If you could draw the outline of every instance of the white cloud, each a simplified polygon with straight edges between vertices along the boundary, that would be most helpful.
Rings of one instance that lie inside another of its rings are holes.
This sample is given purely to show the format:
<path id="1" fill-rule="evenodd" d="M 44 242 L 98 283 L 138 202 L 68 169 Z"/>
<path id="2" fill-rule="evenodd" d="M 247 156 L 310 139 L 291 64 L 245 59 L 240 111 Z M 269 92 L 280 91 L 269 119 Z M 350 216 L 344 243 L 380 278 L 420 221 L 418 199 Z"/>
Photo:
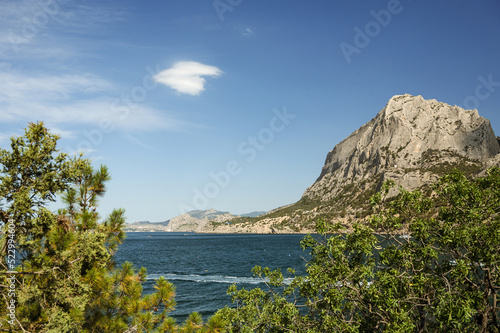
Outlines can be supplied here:
<path id="1" fill-rule="evenodd" d="M 163 84 L 177 91 L 178 92 L 193 95 L 199 95 L 205 88 L 204 86 L 206 81 L 202 76 L 218 77 L 223 73 L 220 69 L 214 66 L 205 65 L 197 62 L 187 61 L 174 63 L 173 67 L 163 71 L 154 76 L 154 79 L 158 82 Z"/>
<path id="2" fill-rule="evenodd" d="M 112 90 L 112 84 L 92 74 L 86 73 L 81 74 L 63 75 L 38 75 L 12 70 L 9 65 L 0 63 L 0 91 L 2 91 L 3 99 L 7 98 L 13 101 L 28 97 L 29 100 L 46 101 L 66 100 L 76 94 L 89 94 L 108 91 Z"/>

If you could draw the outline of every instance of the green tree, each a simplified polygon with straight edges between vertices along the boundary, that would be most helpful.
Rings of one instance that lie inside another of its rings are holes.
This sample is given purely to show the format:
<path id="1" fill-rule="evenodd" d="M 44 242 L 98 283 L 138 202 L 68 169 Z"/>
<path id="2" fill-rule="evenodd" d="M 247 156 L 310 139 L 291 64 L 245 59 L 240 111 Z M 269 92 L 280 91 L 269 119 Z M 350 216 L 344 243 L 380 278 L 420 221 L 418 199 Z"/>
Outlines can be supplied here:
<path id="1" fill-rule="evenodd" d="M 113 255 L 125 236 L 123 229 L 125 218 L 123 209 L 116 209 L 102 221 L 97 211 L 99 199 L 106 191 L 106 183 L 110 178 L 107 168 L 103 165 L 95 171 L 90 161 L 79 157 L 72 158 L 57 150 L 57 136 L 50 133 L 42 123 L 30 124 L 22 137 L 12 138 L 10 150 L 0 149 L 0 217 L 4 223 L 0 237 L 0 254 L 4 259 L 0 264 L 0 331 L 23 332 L 175 332 L 182 330 L 187 332 L 218 331 L 221 324 L 215 319 L 204 325 L 198 314 L 193 314 L 181 327 L 167 314 L 175 308 L 175 287 L 163 278 L 157 279 L 154 293 L 143 296 L 143 284 L 147 276 L 145 269 L 136 270 L 132 264 L 127 262 L 116 268 Z M 56 212 L 49 211 L 48 204 L 55 201 L 60 195 L 66 207 Z M 17 260 L 15 264 L 8 259 L 14 252 Z"/>
<path id="2" fill-rule="evenodd" d="M 383 190 L 370 199 L 376 211 L 369 224 L 355 224 L 350 234 L 339 224 L 331 225 L 319 221 L 317 228 L 321 237 L 306 236 L 300 244 L 310 251 L 312 259 L 307 263 L 307 276 L 296 276 L 291 284 L 285 285 L 280 271 L 256 268 L 255 273 L 269 278 L 269 290 L 239 290 L 234 286 L 228 290 L 237 308 L 223 308 L 216 315 L 227 323 L 227 332 L 500 332 L 500 309 L 499 305 L 500 277 L 500 170 L 494 167 L 485 177 L 469 180 L 460 172 L 454 171 L 442 178 L 429 195 L 420 191 L 408 192 L 401 188 L 398 197 L 386 198 L 390 184 L 385 184 Z"/>

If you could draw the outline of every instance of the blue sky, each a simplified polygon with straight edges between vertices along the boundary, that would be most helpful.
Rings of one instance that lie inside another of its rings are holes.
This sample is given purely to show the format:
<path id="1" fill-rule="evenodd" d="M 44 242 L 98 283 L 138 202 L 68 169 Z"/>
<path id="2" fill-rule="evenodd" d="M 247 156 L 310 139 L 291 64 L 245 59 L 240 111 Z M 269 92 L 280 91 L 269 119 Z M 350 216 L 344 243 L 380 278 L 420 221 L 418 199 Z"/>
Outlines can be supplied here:
<path id="1" fill-rule="evenodd" d="M 500 136 L 500 2 L 492 0 L 478 1 L 451 0 L 327 1 L 169 0 L 163 1 L 25 0 L 2 0 L 0 4 L 0 144 L 5 148 L 11 135 L 20 135 L 29 121 L 43 120 L 51 129 L 62 136 L 60 147 L 70 154 L 83 149 L 96 165 L 107 164 L 112 175 L 108 192 L 101 202 L 101 213 L 108 214 L 112 208 L 125 207 L 129 223 L 140 220 L 163 221 L 191 209 L 215 208 L 238 214 L 258 210 L 268 210 L 297 201 L 319 175 L 327 153 L 340 141 L 376 115 L 392 96 L 407 93 L 479 110 L 480 115 L 491 120 L 494 131 Z"/>

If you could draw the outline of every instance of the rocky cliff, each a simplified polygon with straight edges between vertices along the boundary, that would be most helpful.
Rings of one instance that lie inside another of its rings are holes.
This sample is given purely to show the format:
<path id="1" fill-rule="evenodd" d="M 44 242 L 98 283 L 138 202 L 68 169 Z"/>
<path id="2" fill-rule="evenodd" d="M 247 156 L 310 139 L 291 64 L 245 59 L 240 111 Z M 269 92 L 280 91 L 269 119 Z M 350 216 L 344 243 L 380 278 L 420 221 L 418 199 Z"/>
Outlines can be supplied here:
<path id="1" fill-rule="evenodd" d="M 370 121 L 361 127 L 335 146 L 327 155 L 325 163 L 316 182 L 305 191 L 301 200 L 294 204 L 279 208 L 253 220 L 240 220 L 240 229 L 255 232 L 258 225 L 268 225 L 267 230 L 296 231 L 308 231 L 312 229 L 315 221 L 319 218 L 344 222 L 347 226 L 355 219 L 363 218 L 370 213 L 368 202 L 369 197 L 377 191 L 385 180 L 393 180 L 408 190 L 413 190 L 434 182 L 442 175 L 456 167 L 471 176 L 479 174 L 489 167 L 500 164 L 500 144 L 488 120 L 478 115 L 478 110 L 467 110 L 434 100 L 426 100 L 421 96 L 413 96 L 406 94 L 392 97 L 385 107 Z"/>
<path id="2" fill-rule="evenodd" d="M 375 177 L 379 180 L 392 179 L 407 189 L 412 190 L 434 180 L 452 165 L 462 169 L 466 172 L 475 172 L 482 168 L 500 152 L 500 146 L 488 120 L 479 116 L 477 110 L 468 110 L 433 100 L 426 100 L 419 96 L 406 95 L 392 97 L 385 107 L 369 122 L 361 127 L 337 145 L 328 154 L 320 175 L 316 182 L 304 192 L 304 197 L 323 201 L 331 199 L 341 192 L 347 184 L 358 184 Z"/>

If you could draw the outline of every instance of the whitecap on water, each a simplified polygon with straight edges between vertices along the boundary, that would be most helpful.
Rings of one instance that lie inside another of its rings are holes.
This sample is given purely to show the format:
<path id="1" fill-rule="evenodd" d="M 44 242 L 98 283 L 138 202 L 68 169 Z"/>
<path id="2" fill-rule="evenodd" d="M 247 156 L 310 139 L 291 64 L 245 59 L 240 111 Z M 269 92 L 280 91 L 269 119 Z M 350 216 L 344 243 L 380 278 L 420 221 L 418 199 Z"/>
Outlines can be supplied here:
<path id="1" fill-rule="evenodd" d="M 234 284 L 232 283 L 241 284 L 257 284 L 269 282 L 269 278 L 249 277 L 241 277 L 218 275 L 211 275 L 183 274 L 151 274 L 147 276 L 147 280 L 156 280 L 162 276 L 169 281 L 181 280 L 182 281 L 189 281 L 201 283 L 219 283 Z M 290 284 L 293 279 L 287 278 L 283 280 L 285 284 Z"/>

